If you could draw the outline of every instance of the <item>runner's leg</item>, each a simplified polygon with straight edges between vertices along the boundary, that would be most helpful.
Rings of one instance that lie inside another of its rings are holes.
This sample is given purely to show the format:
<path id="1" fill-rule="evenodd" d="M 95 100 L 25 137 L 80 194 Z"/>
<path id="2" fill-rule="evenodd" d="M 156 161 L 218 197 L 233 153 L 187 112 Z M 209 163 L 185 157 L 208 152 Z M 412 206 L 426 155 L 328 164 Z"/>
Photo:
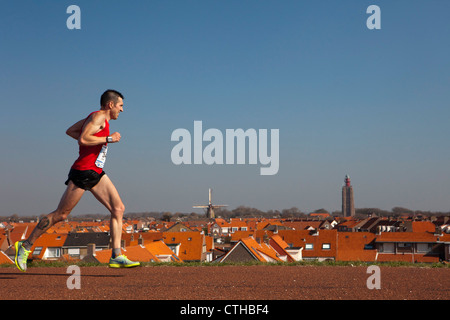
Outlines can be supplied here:
<path id="1" fill-rule="evenodd" d="M 78 187 L 74 185 L 72 181 L 69 181 L 68 185 L 64 193 L 56 210 L 52 212 L 40 220 L 38 224 L 34 229 L 27 240 L 25 241 L 24 246 L 30 246 L 28 250 L 35 241 L 52 226 L 57 223 L 66 219 L 67 217 L 79 201 L 84 193 L 85 190 Z"/>
<path id="2" fill-rule="evenodd" d="M 131 268 L 140 266 L 140 262 L 129 260 L 126 256 L 121 253 L 122 220 L 125 209 L 124 205 L 117 190 L 112 182 L 106 174 L 104 174 L 97 185 L 90 190 L 95 197 L 111 212 L 111 219 L 110 228 L 112 243 L 112 254 L 109 263 L 109 267 L 114 268 Z"/>
<path id="3" fill-rule="evenodd" d="M 101 179 L 97 185 L 96 185 L 90 190 L 95 197 L 110 211 L 111 215 L 110 229 L 113 249 L 121 249 L 122 222 L 123 216 L 125 209 L 124 205 L 117 190 L 112 182 L 105 173 Z"/>

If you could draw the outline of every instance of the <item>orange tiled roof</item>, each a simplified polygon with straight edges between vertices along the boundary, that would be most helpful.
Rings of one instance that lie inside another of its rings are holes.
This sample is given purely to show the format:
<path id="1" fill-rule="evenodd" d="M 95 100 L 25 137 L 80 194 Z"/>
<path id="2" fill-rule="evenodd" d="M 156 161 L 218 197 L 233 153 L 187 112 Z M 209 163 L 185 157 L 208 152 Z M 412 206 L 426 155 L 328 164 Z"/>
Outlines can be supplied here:
<path id="1" fill-rule="evenodd" d="M 337 247 L 338 247 L 336 259 L 338 261 L 375 261 L 377 251 L 373 249 L 369 250 L 365 249 L 366 245 L 372 244 L 375 238 L 375 234 L 368 232 L 338 232 L 338 240 Z"/>
<path id="2" fill-rule="evenodd" d="M 163 233 L 158 231 L 148 231 L 150 232 L 134 233 L 122 233 L 122 240 L 125 240 L 125 244 L 126 246 L 137 245 L 137 240 L 138 242 L 139 237 L 142 237 L 144 241 L 144 245 L 148 242 L 153 242 L 153 241 L 162 239 L 163 235 Z"/>
<path id="3" fill-rule="evenodd" d="M 298 221 L 288 222 L 284 222 L 283 225 L 296 230 L 305 230 L 309 228 L 312 228 L 319 229 L 320 225 L 325 221 L 319 221 L 315 220 L 317 221 Z"/>
<path id="4" fill-rule="evenodd" d="M 94 255 L 98 262 L 103 263 L 108 263 L 111 257 L 112 251 L 111 249 L 104 249 L 106 250 L 102 250 L 96 251 Z"/>
<path id="5" fill-rule="evenodd" d="M 252 254 L 254 258 L 262 262 L 282 261 L 278 256 L 276 251 L 271 247 L 263 243 L 259 243 L 252 237 L 248 237 L 240 240 L 235 246 L 236 247 L 240 245 L 244 245 L 247 250 Z M 226 260 L 228 255 L 227 253 L 221 261 Z M 231 249 L 229 253 L 230 254 L 233 249 Z"/>
<path id="6" fill-rule="evenodd" d="M 247 223 L 246 222 L 241 220 L 241 219 L 236 218 L 232 218 L 231 220 L 230 218 L 230 224 L 229 222 L 230 227 L 238 227 L 236 228 L 248 227 Z"/>
<path id="7" fill-rule="evenodd" d="M 14 264 L 14 262 L 2 251 L 0 251 L 0 264 Z"/>
<path id="8" fill-rule="evenodd" d="M 376 261 L 377 251 L 375 250 L 342 250 L 339 248 L 337 252 L 336 262 L 337 261 L 356 261 L 371 262 Z"/>
<path id="9" fill-rule="evenodd" d="M 412 231 L 415 232 L 434 232 L 436 227 L 435 224 L 430 221 L 413 221 L 412 224 Z"/>
<path id="10" fill-rule="evenodd" d="M 159 259 L 158 257 L 162 257 L 163 256 L 167 257 L 171 257 L 171 260 L 177 262 L 182 262 L 182 260 L 174 254 L 174 252 L 161 240 L 157 240 L 159 241 L 155 241 L 145 244 L 145 248 L 150 252 L 156 257 Z"/>
<path id="11" fill-rule="evenodd" d="M 245 238 L 251 236 L 253 233 L 253 231 L 235 231 L 235 232 L 231 234 L 231 241 L 237 242 L 238 241 L 243 238 Z"/>
<path id="12" fill-rule="evenodd" d="M 202 261 L 203 247 L 205 243 L 205 235 L 195 231 L 193 232 L 163 232 L 163 239 L 166 244 L 175 244 L 180 243 L 180 245 L 178 257 L 184 261 Z"/>
<path id="13" fill-rule="evenodd" d="M 450 242 L 450 234 L 442 234 L 442 236 L 439 236 L 439 241 L 442 242 Z"/>
<path id="14" fill-rule="evenodd" d="M 355 226 L 362 221 L 356 220 L 348 219 L 350 220 L 347 220 L 338 224 L 338 226 L 344 226 L 349 228 L 353 228 Z"/>
<path id="15" fill-rule="evenodd" d="M 325 258 L 329 257 L 331 258 L 336 256 L 337 245 L 336 247 L 337 230 L 334 229 L 330 230 L 319 230 L 318 235 L 313 235 L 311 231 L 307 230 L 279 230 L 277 235 L 280 235 L 284 241 L 293 247 L 303 247 L 302 256 L 308 258 L 308 257 L 312 258 L 319 257 Z M 312 245 L 312 249 L 308 249 L 305 244 Z M 326 245 L 329 244 L 329 249 L 324 249 L 323 245 Z"/>
<path id="16" fill-rule="evenodd" d="M 274 235 L 270 238 L 269 243 L 274 250 L 281 256 L 286 256 L 286 261 L 291 262 L 295 261 L 295 260 L 285 249 L 289 247 L 289 245 L 277 234 L 275 235 Z"/>
<path id="17" fill-rule="evenodd" d="M 34 228 L 37 224 L 38 223 L 15 223 L 11 225 L 15 226 L 14 227 L 10 232 L 10 238 L 13 244 L 14 242 L 28 238 Z"/>
<path id="18" fill-rule="evenodd" d="M 65 241 L 67 237 L 67 234 L 57 234 L 53 233 L 53 234 L 44 233 L 36 240 L 31 249 L 32 254 L 37 247 L 42 247 L 42 249 L 38 255 L 33 255 L 33 259 L 34 258 L 42 259 L 44 255 L 47 248 L 53 248 L 57 247 L 61 248 L 64 244 Z"/>
<path id="19" fill-rule="evenodd" d="M 438 238 L 432 234 L 434 233 L 422 232 L 384 232 L 376 236 L 376 242 L 436 242 Z"/>
<path id="20" fill-rule="evenodd" d="M 289 247 L 288 243 L 287 243 L 277 234 L 273 234 L 275 235 L 272 235 L 271 239 L 275 241 L 280 247 L 284 249 L 288 247 Z"/>
<path id="21" fill-rule="evenodd" d="M 256 225 L 256 229 L 259 230 L 261 230 L 265 228 L 270 226 L 271 225 L 280 225 L 278 226 L 284 225 L 284 222 L 283 222 L 278 219 L 268 219 L 264 221 L 262 221 Z"/>
<path id="22" fill-rule="evenodd" d="M 131 246 L 123 248 L 122 249 L 122 253 L 127 256 L 130 260 L 134 261 L 147 262 L 151 262 L 158 261 L 158 258 L 145 248 L 146 247 L 142 245 L 138 245 L 136 246 Z"/>
<path id="23" fill-rule="evenodd" d="M 206 251 L 210 251 L 214 249 L 214 238 L 210 236 L 205 236 L 206 247 Z"/>
<path id="24" fill-rule="evenodd" d="M 256 230 L 257 228 L 258 223 L 259 225 L 259 221 L 255 219 L 245 219 L 245 220 L 247 224 L 248 230 Z"/>
<path id="25" fill-rule="evenodd" d="M 216 218 L 215 221 L 216 224 L 222 227 L 229 227 L 229 223 L 225 220 L 221 218 Z"/>

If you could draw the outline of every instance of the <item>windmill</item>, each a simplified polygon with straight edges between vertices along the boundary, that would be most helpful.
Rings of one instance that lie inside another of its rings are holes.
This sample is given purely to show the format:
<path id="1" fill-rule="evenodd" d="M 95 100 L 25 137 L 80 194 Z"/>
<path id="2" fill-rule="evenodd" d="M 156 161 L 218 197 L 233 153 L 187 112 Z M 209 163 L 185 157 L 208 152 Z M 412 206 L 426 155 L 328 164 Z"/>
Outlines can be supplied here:
<path id="1" fill-rule="evenodd" d="M 197 205 L 192 207 L 195 208 L 205 208 L 206 210 L 206 217 L 210 219 L 214 219 L 215 218 L 214 209 L 217 208 L 222 207 L 226 207 L 229 205 L 213 205 L 212 202 L 212 190 L 213 189 L 209 188 L 209 204 L 207 205 Z"/>

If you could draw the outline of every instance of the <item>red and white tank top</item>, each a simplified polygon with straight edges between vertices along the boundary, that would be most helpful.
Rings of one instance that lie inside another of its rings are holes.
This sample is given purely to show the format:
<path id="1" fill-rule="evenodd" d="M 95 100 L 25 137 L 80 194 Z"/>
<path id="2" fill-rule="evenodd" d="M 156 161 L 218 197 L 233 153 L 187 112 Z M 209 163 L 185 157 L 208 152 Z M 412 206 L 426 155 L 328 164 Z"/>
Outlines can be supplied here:
<path id="1" fill-rule="evenodd" d="M 93 170 L 100 174 L 103 170 L 106 158 L 107 148 L 106 138 L 104 144 L 92 146 L 79 146 L 79 156 L 72 166 L 73 169 L 80 170 Z M 93 135 L 99 137 L 106 137 L 110 134 L 108 121 L 105 118 L 105 125 L 103 129 L 98 132 Z M 88 118 L 94 113 L 99 112 L 97 111 L 90 113 L 83 124 L 83 127 Z"/>

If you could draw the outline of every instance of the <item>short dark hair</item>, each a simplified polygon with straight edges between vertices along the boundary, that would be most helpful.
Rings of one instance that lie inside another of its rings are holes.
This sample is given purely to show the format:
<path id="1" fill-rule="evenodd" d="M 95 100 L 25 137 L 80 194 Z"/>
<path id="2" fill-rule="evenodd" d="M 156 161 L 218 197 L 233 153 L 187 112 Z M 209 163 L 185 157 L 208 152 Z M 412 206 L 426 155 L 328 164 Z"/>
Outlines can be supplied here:
<path id="1" fill-rule="evenodd" d="M 124 99 L 123 95 L 119 92 L 115 90 L 109 89 L 108 89 L 101 95 L 100 104 L 101 107 L 106 106 L 107 103 L 111 101 L 115 101 L 113 102 L 116 103 L 119 97 L 123 99 Z"/>

